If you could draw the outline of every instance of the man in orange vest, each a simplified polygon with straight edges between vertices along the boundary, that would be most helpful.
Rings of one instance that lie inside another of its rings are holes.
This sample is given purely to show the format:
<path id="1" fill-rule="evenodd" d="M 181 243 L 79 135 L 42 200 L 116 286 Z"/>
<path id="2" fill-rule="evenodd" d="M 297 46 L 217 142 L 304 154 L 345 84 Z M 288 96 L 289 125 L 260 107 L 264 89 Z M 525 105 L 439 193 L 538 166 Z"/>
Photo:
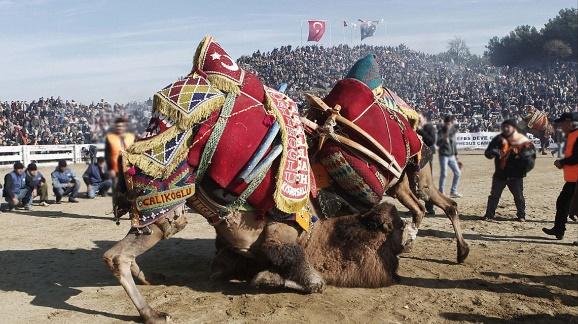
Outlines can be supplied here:
<path id="1" fill-rule="evenodd" d="M 558 197 L 556 204 L 556 209 L 555 224 L 553 228 L 543 228 L 543 232 L 549 235 L 554 235 L 558 240 L 562 240 L 566 229 L 565 227 L 569 213 L 571 201 L 576 188 L 576 184 L 578 180 L 578 111 L 571 113 L 564 113 L 555 121 L 566 136 L 566 147 L 564 151 L 564 158 L 553 162 L 558 169 L 563 169 L 565 183 Z"/>
<path id="2" fill-rule="evenodd" d="M 127 125 L 126 119 L 122 118 L 117 118 L 114 123 L 113 131 L 106 135 L 105 157 L 111 178 L 114 179 L 119 170 L 118 159 L 121 153 L 134 143 L 135 135 L 126 131 Z"/>

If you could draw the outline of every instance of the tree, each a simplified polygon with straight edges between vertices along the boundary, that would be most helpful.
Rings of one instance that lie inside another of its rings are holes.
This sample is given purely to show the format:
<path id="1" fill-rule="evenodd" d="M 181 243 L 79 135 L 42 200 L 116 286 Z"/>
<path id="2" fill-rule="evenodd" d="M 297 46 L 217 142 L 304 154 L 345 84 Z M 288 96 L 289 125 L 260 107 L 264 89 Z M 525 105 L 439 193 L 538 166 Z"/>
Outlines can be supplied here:
<path id="1" fill-rule="evenodd" d="M 471 56 L 470 51 L 464 39 L 456 37 L 448 41 L 448 48 L 447 53 L 449 57 L 455 61 L 453 62 L 460 63 L 465 61 Z"/>
<path id="2" fill-rule="evenodd" d="M 544 51 L 549 58 L 556 59 L 564 59 L 568 57 L 573 53 L 572 49 L 569 45 L 562 41 L 557 39 L 552 40 L 548 41 L 544 44 Z"/>
<path id="3" fill-rule="evenodd" d="M 544 38 L 548 40 L 559 40 L 566 44 L 572 51 L 573 56 L 575 60 L 578 59 L 578 9 L 572 8 L 560 10 L 559 14 L 554 18 L 549 20 L 545 25 L 542 31 Z"/>

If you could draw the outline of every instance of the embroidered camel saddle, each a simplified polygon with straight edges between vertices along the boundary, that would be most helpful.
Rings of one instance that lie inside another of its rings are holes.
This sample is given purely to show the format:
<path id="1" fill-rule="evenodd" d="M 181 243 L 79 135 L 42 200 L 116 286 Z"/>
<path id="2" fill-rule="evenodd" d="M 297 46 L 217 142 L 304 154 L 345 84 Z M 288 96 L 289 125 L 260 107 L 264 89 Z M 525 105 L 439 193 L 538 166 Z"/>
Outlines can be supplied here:
<path id="1" fill-rule="evenodd" d="M 368 206 L 373 206 L 380 202 L 384 193 L 399 180 L 407 164 L 421 151 L 422 141 L 413 128 L 418 122 L 413 120 L 417 113 L 390 90 L 381 86 L 381 81 L 372 90 L 368 85 L 372 85 L 372 78 L 380 78 L 378 72 L 364 73 L 370 76 L 370 80 L 358 77 L 350 71 L 347 78 L 339 81 L 324 99 L 309 95 L 308 100 L 312 108 L 306 118 L 302 118 L 310 133 L 319 134 L 315 142 L 317 159 L 333 181 L 342 189 L 343 193 Z M 376 66 L 373 54 L 359 61 L 352 70 L 356 71 L 356 66 L 369 60 L 369 65 Z"/>
<path id="2" fill-rule="evenodd" d="M 208 36 L 203 39 L 196 52 L 192 71 L 185 77 L 172 83 L 154 95 L 153 114 L 148 126 L 146 138 L 137 141 L 124 155 L 124 176 L 128 191 L 134 196 L 130 210 L 134 227 L 142 227 L 154 222 L 172 210 L 181 207 L 188 200 L 214 224 L 222 221 L 225 214 L 238 209 L 256 209 L 272 215 L 280 215 L 287 218 L 300 216 L 308 200 L 311 185 L 309 163 L 304 131 L 294 102 L 283 94 L 263 85 L 257 77 L 239 67 L 221 46 Z M 303 226 L 307 226 L 307 220 L 298 220 Z M 207 188 L 212 188 L 212 193 L 207 192 Z"/>

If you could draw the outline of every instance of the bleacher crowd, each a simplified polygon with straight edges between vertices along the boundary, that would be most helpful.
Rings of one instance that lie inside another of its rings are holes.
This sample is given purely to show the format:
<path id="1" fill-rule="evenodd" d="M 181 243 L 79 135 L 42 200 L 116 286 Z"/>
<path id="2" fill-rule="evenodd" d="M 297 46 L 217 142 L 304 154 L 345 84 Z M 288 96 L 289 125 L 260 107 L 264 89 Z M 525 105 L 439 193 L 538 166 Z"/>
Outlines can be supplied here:
<path id="1" fill-rule="evenodd" d="M 257 52 L 239 59 L 240 65 L 256 73 L 270 86 L 276 86 L 282 83 L 287 83 L 289 96 L 299 101 L 303 101 L 302 92 L 313 90 L 322 93 L 328 91 L 336 81 L 344 77 L 348 70 L 356 60 L 370 53 L 376 54 L 387 87 L 394 91 L 433 121 L 440 123 L 444 115 L 454 115 L 461 131 L 496 131 L 500 129 L 500 122 L 505 119 L 520 119 L 525 113 L 525 105 L 532 105 L 554 117 L 565 111 L 575 110 L 578 103 L 578 89 L 576 77 L 578 70 L 577 64 L 552 64 L 538 68 L 498 67 L 490 66 L 479 58 L 457 63 L 443 55 L 434 55 L 413 51 L 402 45 L 397 47 L 361 45 L 353 47 L 341 45 L 335 47 L 307 46 L 300 47 L 284 46 L 268 52 Z"/>
<path id="2" fill-rule="evenodd" d="M 150 101 L 140 103 L 118 104 L 110 104 L 103 100 L 97 103 L 92 103 L 88 105 L 81 104 L 73 100 L 64 100 L 59 97 L 41 98 L 30 102 L 24 101 L 0 102 L 0 146 L 25 145 L 76 144 L 98 143 L 104 141 L 104 136 L 115 118 L 124 117 L 129 119 L 129 125 L 133 125 L 133 130 L 138 134 L 142 133 L 147 124 L 150 114 Z"/>

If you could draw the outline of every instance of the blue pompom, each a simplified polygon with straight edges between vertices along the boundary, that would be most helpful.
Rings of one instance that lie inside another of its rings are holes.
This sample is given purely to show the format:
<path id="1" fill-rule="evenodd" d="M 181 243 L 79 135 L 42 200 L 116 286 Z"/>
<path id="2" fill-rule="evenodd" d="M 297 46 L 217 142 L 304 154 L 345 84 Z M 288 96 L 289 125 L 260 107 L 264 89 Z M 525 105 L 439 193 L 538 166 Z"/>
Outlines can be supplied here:
<path id="1" fill-rule="evenodd" d="M 318 221 L 319 219 L 316 215 L 312 215 L 311 218 L 311 222 L 314 223 Z"/>

